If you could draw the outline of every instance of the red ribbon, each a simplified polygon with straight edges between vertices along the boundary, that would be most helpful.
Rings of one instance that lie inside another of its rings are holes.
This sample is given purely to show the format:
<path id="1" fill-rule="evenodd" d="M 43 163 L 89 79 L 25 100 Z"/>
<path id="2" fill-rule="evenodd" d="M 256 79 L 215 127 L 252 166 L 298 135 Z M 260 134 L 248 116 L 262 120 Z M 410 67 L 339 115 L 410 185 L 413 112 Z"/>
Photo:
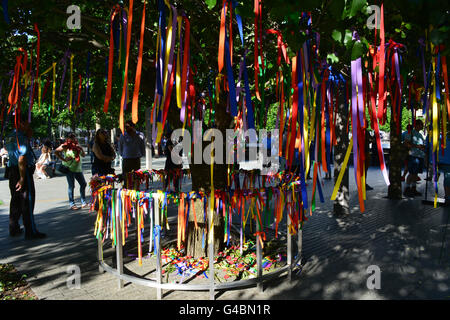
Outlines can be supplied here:
<path id="1" fill-rule="evenodd" d="M 381 15 L 380 24 L 380 37 L 381 41 L 380 45 L 380 49 L 377 54 L 378 54 L 379 70 L 379 79 L 378 96 L 379 94 L 378 101 L 378 119 L 384 124 L 384 116 L 385 96 L 386 92 L 385 91 L 384 81 L 385 69 L 385 43 L 384 20 L 384 8 L 382 2 L 381 7 L 380 17 Z"/>
<path id="2" fill-rule="evenodd" d="M 77 103 L 77 108 L 80 104 L 81 93 L 82 81 L 82 77 L 80 73 L 79 78 L 78 94 Z"/>
<path id="3" fill-rule="evenodd" d="M 104 108 L 103 109 L 106 114 L 108 112 L 108 108 L 111 97 L 112 79 L 113 67 L 114 49 L 113 28 L 113 21 L 117 13 L 118 14 L 119 13 L 121 9 L 119 5 L 116 5 L 110 19 L 110 46 L 109 55 L 108 74 L 107 87 L 104 104 Z"/>
<path id="4" fill-rule="evenodd" d="M 262 53 L 260 46 L 262 45 L 261 42 L 261 23 L 262 17 L 261 10 L 262 12 L 261 0 L 254 0 L 254 12 L 255 16 L 254 25 L 254 65 L 255 87 L 255 92 L 257 99 L 261 101 L 259 90 L 259 84 L 258 80 L 259 72 L 259 68 L 260 68 L 258 59 L 260 51 Z M 264 64 L 262 63 L 261 67 L 264 68 Z"/>

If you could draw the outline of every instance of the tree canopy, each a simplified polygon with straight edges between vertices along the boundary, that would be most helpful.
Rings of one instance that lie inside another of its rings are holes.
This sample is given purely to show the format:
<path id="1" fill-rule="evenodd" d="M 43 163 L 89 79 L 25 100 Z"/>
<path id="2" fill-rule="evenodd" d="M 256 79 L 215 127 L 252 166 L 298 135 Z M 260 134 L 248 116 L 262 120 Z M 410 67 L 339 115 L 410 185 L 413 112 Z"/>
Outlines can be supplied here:
<path id="1" fill-rule="evenodd" d="M 81 126 L 85 126 L 87 120 L 98 119 L 105 127 L 118 127 L 117 121 L 122 83 L 119 69 L 114 73 L 111 106 L 108 115 L 101 112 L 105 95 L 111 11 L 117 3 L 127 9 L 128 1 L 80 1 L 78 5 L 81 11 L 81 29 L 69 30 L 66 24 L 70 14 L 66 12 L 72 1 L 43 1 L 17 0 L 2 8 L 4 18 L 0 20 L 0 36 L 3 40 L 0 44 L 1 57 L 0 64 L 0 80 L 3 105 L 7 105 L 11 73 L 14 67 L 19 48 L 25 49 L 34 64 L 36 63 L 37 35 L 35 23 L 40 33 L 40 70 L 44 71 L 57 61 L 56 109 L 58 114 L 67 108 L 69 89 L 69 58 L 63 59 L 67 51 L 73 54 L 73 95 L 78 94 L 78 79 L 82 78 L 82 97 L 80 106 L 71 111 L 78 112 L 78 117 L 74 114 L 71 119 Z M 321 59 L 346 76 L 350 76 L 350 60 L 361 55 L 365 60 L 370 47 L 375 43 L 375 30 L 368 27 L 367 22 L 373 13 L 368 7 L 372 2 L 360 0 L 309 0 L 298 2 L 283 0 L 262 1 L 262 30 L 274 29 L 280 31 L 289 56 L 293 57 L 307 39 L 320 39 L 318 51 Z M 422 77 L 420 54 L 421 38 L 426 45 L 429 40 L 436 45 L 448 43 L 449 23 L 448 2 L 443 0 L 400 0 L 385 2 L 384 7 L 384 18 L 386 41 L 392 39 L 404 45 L 402 73 L 410 77 Z M 222 2 L 214 0 L 179 0 L 170 2 L 180 12 L 184 12 L 190 21 L 191 31 L 191 64 L 196 70 L 194 80 L 201 93 L 217 75 L 217 56 Z M 157 1 L 149 1 L 147 5 L 144 41 L 143 66 L 139 104 L 139 120 L 143 120 L 144 109 L 153 104 L 155 85 L 155 60 L 158 25 L 158 10 Z M 254 69 L 252 57 L 254 44 L 254 3 L 250 1 L 237 1 L 236 13 L 242 16 L 248 69 Z M 277 66 L 277 40 L 275 36 L 263 33 L 262 46 L 266 64 L 265 85 L 269 96 L 274 91 Z M 128 79 L 130 96 L 134 84 L 143 1 L 134 1 Z M 233 22 L 234 57 L 239 59 L 244 53 L 239 40 L 237 25 Z M 51 103 L 51 89 L 49 87 L 42 103 L 48 108 Z M 352 40 L 352 31 L 357 31 L 361 40 L 360 44 Z M 255 91 L 253 73 L 249 72 L 251 92 Z M 42 80 L 42 92 L 48 78 L 51 83 L 51 71 Z M 307 19 L 301 19 L 303 11 L 310 13 L 310 26 Z M 65 63 L 67 68 L 61 91 L 60 87 Z M 86 94 L 87 75 L 89 75 L 89 100 Z M 123 42 L 120 55 L 123 60 L 125 50 Z M 169 112 L 169 121 L 176 124 L 173 115 Z M 82 112 L 88 112 L 89 116 L 81 117 Z M 445 48 L 444 55 L 448 55 L 449 48 Z M 281 64 L 288 74 L 288 66 Z M 382 5 L 379 0 L 372 5 Z M 29 94 L 24 92 L 24 100 Z M 238 71 L 235 67 L 235 78 Z"/>

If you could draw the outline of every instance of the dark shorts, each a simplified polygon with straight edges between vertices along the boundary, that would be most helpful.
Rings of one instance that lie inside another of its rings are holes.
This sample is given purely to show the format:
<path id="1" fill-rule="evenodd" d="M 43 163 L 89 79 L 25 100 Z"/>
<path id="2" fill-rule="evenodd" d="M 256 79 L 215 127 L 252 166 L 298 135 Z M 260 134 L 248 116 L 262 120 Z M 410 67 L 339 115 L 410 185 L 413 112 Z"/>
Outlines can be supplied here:
<path id="1" fill-rule="evenodd" d="M 439 173 L 439 174 L 442 173 L 444 174 L 444 187 L 450 187 L 450 164 L 439 163 L 438 167 Z"/>
<path id="2" fill-rule="evenodd" d="M 420 174 L 423 172 L 424 166 L 424 159 L 422 158 L 412 156 L 408 156 L 408 172 L 412 174 Z"/>
<path id="3" fill-rule="evenodd" d="M 125 174 L 132 171 L 136 171 L 140 169 L 140 158 L 128 158 L 122 160 L 122 173 Z"/>

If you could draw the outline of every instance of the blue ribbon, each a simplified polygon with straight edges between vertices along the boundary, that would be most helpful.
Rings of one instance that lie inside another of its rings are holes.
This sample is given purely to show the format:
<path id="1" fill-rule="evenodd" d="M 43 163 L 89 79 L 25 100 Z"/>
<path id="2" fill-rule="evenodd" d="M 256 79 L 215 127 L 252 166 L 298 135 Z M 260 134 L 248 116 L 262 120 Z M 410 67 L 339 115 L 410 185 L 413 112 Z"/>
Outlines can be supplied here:
<path id="1" fill-rule="evenodd" d="M 440 60 L 441 62 L 440 56 L 440 52 L 438 52 L 437 59 L 435 75 L 436 77 L 435 81 L 436 85 L 436 99 L 439 100 L 441 99 L 440 91 L 440 83 L 439 79 L 440 71 Z M 444 121 L 446 121 L 445 119 Z"/>
<path id="2" fill-rule="evenodd" d="M 155 225 L 153 231 L 153 243 L 154 247 L 153 249 L 156 255 L 158 255 L 158 246 L 156 244 L 156 237 L 158 237 L 158 245 L 160 241 L 161 227 L 160 225 Z"/>
<path id="3" fill-rule="evenodd" d="M 303 80 L 302 75 L 303 73 L 301 60 L 301 56 L 298 51 L 297 56 L 297 61 L 299 61 L 298 66 L 297 75 L 298 85 L 297 83 L 298 89 L 298 104 L 300 123 L 300 132 L 302 148 L 302 157 L 304 156 L 305 152 L 304 140 L 303 131 L 304 118 L 303 97 Z M 305 180 L 305 170 L 303 163 L 303 159 L 299 159 L 300 165 L 300 173 L 301 183 L 302 199 L 304 208 L 308 210 L 308 202 L 306 185 Z"/>
<path id="4" fill-rule="evenodd" d="M 255 128 L 254 121 L 253 107 L 251 97 L 249 82 L 247 70 L 245 57 L 247 53 L 246 49 L 243 58 L 243 72 L 244 76 L 245 98 L 245 103 L 247 110 L 247 126 L 250 130 Z M 242 46 L 244 49 L 245 47 L 244 43 L 243 30 L 241 15 L 235 14 Z M 236 9 L 238 5 L 236 0 L 232 0 L 233 6 Z"/>
<path id="5" fill-rule="evenodd" d="M 160 43 L 160 53 L 158 58 L 156 62 L 156 89 L 157 93 L 161 96 L 163 95 L 162 74 L 162 70 L 164 70 L 164 58 L 163 60 L 165 49 L 165 43 L 164 34 L 166 27 L 166 22 L 165 5 L 163 0 L 158 0 L 159 19 L 159 23 L 161 32 Z"/>
<path id="6" fill-rule="evenodd" d="M 423 114 L 426 114 L 428 111 L 427 94 L 429 85 L 431 81 L 432 66 L 431 62 L 430 65 L 427 77 L 427 81 L 425 86 L 425 90 L 423 99 L 424 103 L 423 108 Z"/>
<path id="7" fill-rule="evenodd" d="M 4 18 L 7 24 L 9 25 L 10 23 L 10 19 L 8 13 L 8 0 L 3 0 L 2 3 Z"/>

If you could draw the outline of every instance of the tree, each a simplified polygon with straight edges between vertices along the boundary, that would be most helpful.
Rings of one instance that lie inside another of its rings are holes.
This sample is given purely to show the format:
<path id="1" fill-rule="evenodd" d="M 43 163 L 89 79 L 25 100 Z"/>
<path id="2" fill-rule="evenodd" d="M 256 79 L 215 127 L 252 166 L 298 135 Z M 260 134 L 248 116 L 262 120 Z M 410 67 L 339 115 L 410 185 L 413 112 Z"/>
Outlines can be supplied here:
<path id="1" fill-rule="evenodd" d="M 107 1 L 100 3 L 89 1 L 81 2 L 81 30 L 68 30 L 66 24 L 68 16 L 65 9 L 72 4 L 69 0 L 41 2 L 38 8 L 32 0 L 18 0 L 10 3 L 8 10 L 10 25 L 0 19 L 0 35 L 4 40 L 0 44 L 3 59 L 0 60 L 0 78 L 3 82 L 2 92 L 3 102 L 9 91 L 9 72 L 13 69 L 18 48 L 23 48 L 36 59 L 37 34 L 33 27 L 35 22 L 40 30 L 40 71 L 47 68 L 57 61 L 57 87 L 54 123 L 65 123 L 73 126 L 92 127 L 92 121 L 106 128 L 118 127 L 119 107 L 123 83 L 124 49 L 115 51 L 111 102 L 107 114 L 103 112 L 106 82 L 105 78 L 106 64 L 109 53 L 110 14 L 117 1 Z M 286 114 L 290 106 L 289 99 L 292 95 L 291 86 L 291 65 L 284 63 L 278 64 L 278 38 L 263 32 L 269 29 L 280 30 L 289 59 L 296 56 L 306 43 L 314 54 L 310 64 L 316 82 L 321 83 L 325 69 L 331 68 L 336 74 L 340 74 L 346 83 L 351 82 L 350 61 L 362 57 L 363 74 L 373 67 L 375 76 L 379 76 L 380 66 L 371 66 L 370 46 L 379 46 L 379 32 L 369 28 L 368 23 L 372 13 L 368 10 L 369 2 L 362 0 L 308 0 L 298 3 L 286 0 L 262 1 L 261 23 L 259 27 L 262 49 L 259 88 L 255 86 L 253 53 L 255 34 L 253 1 L 237 1 L 239 7 L 232 9 L 242 17 L 245 46 L 241 45 L 234 15 L 232 26 L 233 49 L 233 75 L 237 80 L 239 60 L 245 55 L 251 91 L 254 96 L 257 88 L 261 92 L 262 100 L 252 97 L 257 129 L 274 126 L 274 111 L 279 105 L 279 95 L 274 94 L 277 73 L 283 71 L 286 103 L 281 107 Z M 400 0 L 384 4 L 385 37 L 404 44 L 406 49 L 402 53 L 401 73 L 404 88 L 415 77 L 419 79 L 423 78 L 420 39 L 429 40 L 435 45 L 448 43 L 448 2 L 443 0 Z M 194 83 L 198 97 L 212 85 L 218 73 L 217 49 L 222 1 L 175 0 L 170 3 L 189 18 L 191 29 L 190 67 L 195 71 Z M 143 121 L 145 109 L 153 104 L 155 88 L 155 56 L 158 27 L 158 7 L 150 3 L 147 8 L 141 88 L 139 98 L 139 119 Z M 66 103 L 69 92 L 69 74 L 66 69 L 65 80 L 61 83 L 64 66 L 64 56 L 67 50 L 74 54 L 73 85 L 76 96 L 78 75 L 82 76 L 82 97 L 80 105 L 68 111 Z M 131 95 L 137 60 L 140 19 L 143 6 L 142 1 L 136 1 L 133 10 L 132 41 L 128 74 Z M 219 104 L 208 104 L 215 121 L 210 121 L 209 114 L 203 118 L 205 129 L 221 125 L 221 130 L 229 126 L 228 116 L 223 106 L 229 98 L 224 96 Z M 194 188 L 209 189 L 209 168 L 192 166 L 193 173 L 198 170 L 193 182 Z M 175 103 L 170 103 L 167 121 L 172 129 L 180 126 L 179 111 Z M 338 169 L 348 145 L 346 138 L 339 134 L 339 145 L 335 150 L 335 165 Z M 342 121 L 348 111 L 340 100 L 337 132 L 343 133 Z M 214 185 L 221 186 L 223 182 L 223 168 L 215 166 Z M 90 54 L 89 72 L 90 100 L 84 99 L 87 80 L 87 58 Z M 33 125 L 43 117 L 36 109 L 36 103 L 33 107 Z M 401 186 L 398 175 L 391 176 L 392 188 Z M 27 109 L 28 91 L 23 91 L 22 108 Z M 431 51 L 424 50 L 425 62 L 434 55 Z M 352 41 L 353 30 L 358 32 L 360 42 Z M 393 125 L 389 115 L 382 124 Z M 388 98 L 386 110 L 392 110 L 392 102 Z M 449 48 L 444 48 L 440 54 L 448 56 Z M 126 107 L 125 116 L 130 117 L 130 108 Z M 407 90 L 403 89 L 403 109 Z M 395 152 L 391 156 L 391 162 L 397 157 Z M 129 5 L 126 1 L 119 3 L 125 7 Z M 342 100 L 342 89 L 338 98 Z"/>

